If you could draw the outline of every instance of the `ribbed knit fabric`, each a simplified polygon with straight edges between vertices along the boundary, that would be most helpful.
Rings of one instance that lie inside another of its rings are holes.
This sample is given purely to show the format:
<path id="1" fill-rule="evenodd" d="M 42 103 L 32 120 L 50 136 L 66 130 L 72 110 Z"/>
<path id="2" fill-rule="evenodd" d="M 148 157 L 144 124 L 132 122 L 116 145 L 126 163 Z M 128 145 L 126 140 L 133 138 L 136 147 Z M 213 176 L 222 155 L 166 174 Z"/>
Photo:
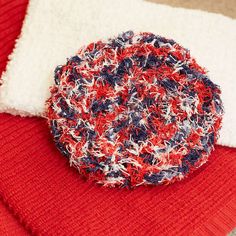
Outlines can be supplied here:
<path id="1" fill-rule="evenodd" d="M 9 223 L 6 219 L 7 215 L 6 210 L 3 223 L 9 230 L 6 235 L 16 235 L 14 230 L 19 230 L 19 224 L 32 234 L 39 235 L 163 235 L 205 235 L 224 236 L 236 226 L 236 178 L 235 174 L 236 166 L 236 149 L 217 146 L 206 165 L 198 170 L 185 180 L 168 186 L 152 187 L 141 187 L 132 191 L 121 189 L 105 189 L 90 182 L 84 181 L 77 171 L 70 167 L 67 161 L 57 150 L 54 144 L 45 120 L 38 118 L 22 118 L 0 113 L 0 193 L 2 205 L 0 209 L 10 208 L 9 211 L 19 223 L 13 221 L 16 225 L 8 227 Z M 7 26 L 1 25 L 1 30 L 9 30 L 14 27 L 13 17 L 4 19 L 9 21 Z M 6 56 L 12 49 L 8 48 L 0 57 L 6 60 Z M 15 10 L 14 15 L 22 15 L 22 10 Z M 10 1 L 17 5 L 18 1 Z M 6 65 L 4 60 L 1 65 Z M 19 34 L 17 30 L 15 37 Z M 22 230 L 22 235 L 26 234 Z"/>
<path id="2" fill-rule="evenodd" d="M 27 231 L 23 228 L 19 221 L 17 221 L 17 220 L 13 213 L 9 211 L 9 210 L 3 202 L 1 198 L 0 205 L 0 235 L 3 236 L 9 236 L 16 235 L 25 236 L 29 235 Z"/>
<path id="3" fill-rule="evenodd" d="M 27 6 L 28 0 L 16 0 L 18 1 L 11 0 L 0 0 L 0 75 L 6 66 L 7 60 L 8 55 L 12 52 L 15 42 L 16 36 L 17 38 L 19 34 L 21 29 Z"/>
<path id="4" fill-rule="evenodd" d="M 21 0 L 17 1 L 9 0 L 0 0 L 0 76 L 6 66 L 7 62 L 7 58 L 12 51 L 15 43 L 15 39 L 19 36 L 26 10 L 27 6 L 28 0 Z M 17 219 L 6 202 L 5 204 L 0 196 L 0 235 L 8 236 L 15 235 L 29 235 L 27 231 L 23 227 Z"/>

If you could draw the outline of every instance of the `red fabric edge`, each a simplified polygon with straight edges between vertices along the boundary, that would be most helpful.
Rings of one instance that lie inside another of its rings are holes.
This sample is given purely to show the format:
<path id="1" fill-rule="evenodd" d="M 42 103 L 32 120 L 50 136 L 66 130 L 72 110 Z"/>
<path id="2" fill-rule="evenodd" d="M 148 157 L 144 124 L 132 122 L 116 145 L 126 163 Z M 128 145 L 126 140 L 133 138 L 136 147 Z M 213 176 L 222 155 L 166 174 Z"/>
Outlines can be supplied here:
<path id="1" fill-rule="evenodd" d="M 236 225 L 235 221 L 236 217 L 236 199 L 232 199 L 231 201 L 226 203 L 221 209 L 214 214 L 212 218 L 208 220 L 202 225 L 197 228 L 192 234 L 192 236 L 197 236 L 216 235 L 224 235 L 232 231 Z"/>
<path id="2" fill-rule="evenodd" d="M 15 44 L 15 40 L 19 37 L 23 22 L 25 17 L 28 4 L 28 0 L 0 0 L 0 39 L 1 37 L 0 44 L 0 78 L 2 73 L 5 69 L 8 61 L 8 57 L 12 52 Z M 23 235 L 21 236 L 29 235 L 20 221 L 14 211 L 0 195 L 0 234 L 3 235 Z M 0 83 L 1 86 L 1 80 Z"/>

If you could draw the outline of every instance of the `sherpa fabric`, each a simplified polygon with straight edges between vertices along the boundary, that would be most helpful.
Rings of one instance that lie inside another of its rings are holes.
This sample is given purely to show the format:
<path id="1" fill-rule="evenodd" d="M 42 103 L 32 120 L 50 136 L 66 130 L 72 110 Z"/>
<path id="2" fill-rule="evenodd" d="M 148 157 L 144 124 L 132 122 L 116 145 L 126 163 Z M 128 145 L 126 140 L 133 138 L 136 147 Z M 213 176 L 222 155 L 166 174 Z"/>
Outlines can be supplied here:
<path id="1" fill-rule="evenodd" d="M 225 108 L 225 115 L 223 119 L 223 125 L 218 143 L 223 145 L 236 146 L 236 116 L 234 102 L 236 100 L 235 83 L 236 72 L 234 66 L 236 51 L 235 43 L 236 39 L 236 21 L 221 15 L 199 11 L 176 8 L 144 2 L 139 0 L 124 0 L 112 2 L 108 0 L 75 1 L 71 0 L 62 1 L 58 0 L 31 0 L 21 36 L 12 55 L 6 71 L 2 78 L 3 83 L 0 90 L 0 103 L 1 110 L 14 114 L 29 115 L 43 115 L 45 107 L 45 102 L 49 95 L 49 87 L 53 81 L 53 71 L 56 65 L 64 64 L 66 58 L 74 55 L 80 46 L 105 38 L 111 37 L 128 30 L 143 31 L 149 31 L 175 40 L 191 50 L 192 54 L 202 66 L 206 67 L 210 71 L 209 75 L 212 81 L 220 85 L 222 89 L 222 98 Z"/>
<path id="2" fill-rule="evenodd" d="M 92 43 L 80 49 L 77 54 L 69 59 L 66 64 L 56 67 L 54 76 L 55 82 L 51 89 L 51 96 L 47 103 L 47 117 L 56 145 L 63 155 L 68 158 L 71 165 L 78 169 L 81 174 L 106 186 L 113 187 L 117 186 L 130 188 L 142 185 L 151 185 L 170 184 L 187 176 L 195 169 L 203 165 L 207 160 L 216 142 L 221 125 L 223 110 L 219 86 L 215 85 L 208 77 L 204 69 L 191 57 L 190 52 L 171 39 L 169 39 L 146 32 L 136 34 L 132 31 L 127 31 L 111 39 Z"/>
<path id="3" fill-rule="evenodd" d="M 225 236 L 236 226 L 236 205 L 235 198 L 236 190 L 235 168 L 236 149 L 217 146 L 210 158 L 208 163 L 203 167 L 204 171 L 197 171 L 187 179 L 171 186 L 160 186 L 160 188 L 145 188 L 141 187 L 133 191 L 101 188 L 82 180 L 76 171 L 71 171 L 67 163 L 56 149 L 53 143 L 45 120 L 38 118 L 22 118 L 4 114 L 0 114 L 0 201 L 5 204 L 1 208 L 4 212 L 0 218 L 0 227 L 2 235 L 25 235 L 23 229 L 27 229 L 30 234 L 51 236 L 58 235 L 133 235 L 141 235 L 180 236 L 185 235 L 208 236 Z M 7 8 L 7 5 L 1 8 L 8 14 L 0 15 L 2 30 L 8 31 L 3 42 L 13 45 L 14 39 L 19 33 L 20 20 L 24 15 L 21 5 L 26 7 L 27 0 L 8 0 L 8 4 L 12 3 L 13 7 Z M 1 58 L 6 58 L 8 54 L 1 49 Z M 11 220 L 7 220 L 8 215 L 4 208 L 9 208 Z M 15 224 L 14 219 L 20 223 Z M 8 53 L 12 50 L 9 46 Z M 6 64 L 6 59 L 1 61 Z"/>

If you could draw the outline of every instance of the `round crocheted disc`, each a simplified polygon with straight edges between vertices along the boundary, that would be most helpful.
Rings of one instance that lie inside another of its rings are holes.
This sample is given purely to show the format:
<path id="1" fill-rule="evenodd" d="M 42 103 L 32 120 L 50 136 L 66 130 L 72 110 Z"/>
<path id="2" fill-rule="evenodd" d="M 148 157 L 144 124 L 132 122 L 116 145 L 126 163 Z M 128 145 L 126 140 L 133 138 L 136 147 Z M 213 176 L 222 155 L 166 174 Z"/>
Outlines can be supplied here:
<path id="1" fill-rule="evenodd" d="M 47 117 L 56 145 L 63 155 L 69 158 L 70 164 L 79 170 L 81 174 L 106 186 L 134 187 L 141 185 L 149 185 L 168 184 L 183 178 L 206 162 L 218 137 L 218 132 L 221 125 L 223 111 L 219 87 L 208 78 L 205 69 L 199 66 L 190 55 L 189 51 L 172 40 L 149 33 L 134 34 L 131 30 L 106 41 L 98 41 L 81 48 L 76 55 L 67 60 L 65 65 L 58 66 L 55 70 L 55 84 L 51 89 L 51 96 L 47 102 Z"/>

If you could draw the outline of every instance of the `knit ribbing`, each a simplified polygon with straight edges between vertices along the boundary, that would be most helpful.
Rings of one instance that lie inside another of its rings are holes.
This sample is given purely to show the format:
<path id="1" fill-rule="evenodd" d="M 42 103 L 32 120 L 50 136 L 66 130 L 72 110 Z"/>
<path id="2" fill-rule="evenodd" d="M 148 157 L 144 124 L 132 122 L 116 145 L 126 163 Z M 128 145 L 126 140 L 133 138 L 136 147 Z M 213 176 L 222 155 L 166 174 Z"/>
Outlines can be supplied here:
<path id="1" fill-rule="evenodd" d="M 12 52 L 15 42 L 15 40 L 19 35 L 22 25 L 23 19 L 24 19 L 27 6 L 28 0 L 16 0 L 18 1 L 10 0 L 6 0 L 4 1 L 0 1 L 0 76 L 5 67 L 6 67 L 8 55 Z"/>

